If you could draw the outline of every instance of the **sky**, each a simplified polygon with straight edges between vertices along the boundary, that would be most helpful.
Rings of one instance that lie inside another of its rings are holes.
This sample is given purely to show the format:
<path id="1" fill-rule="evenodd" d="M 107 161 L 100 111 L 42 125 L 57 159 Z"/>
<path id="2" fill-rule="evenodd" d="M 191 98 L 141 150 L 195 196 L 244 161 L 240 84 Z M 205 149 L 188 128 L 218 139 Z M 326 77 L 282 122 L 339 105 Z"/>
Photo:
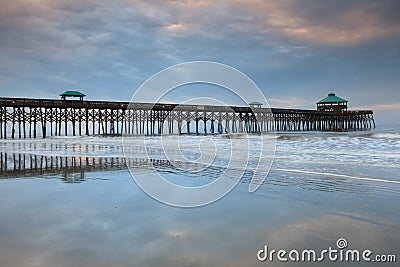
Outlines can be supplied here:
<path id="1" fill-rule="evenodd" d="M 67 90 L 75 90 L 85 92 L 88 100 L 108 100 L 129 101 L 139 86 L 154 74 L 170 66 L 190 61 L 211 61 L 229 65 L 250 77 L 263 92 L 271 107 L 292 108 L 315 108 L 315 103 L 332 91 L 348 100 L 350 109 L 374 109 L 378 122 L 397 123 L 400 112 L 400 1 L 337 0 L 333 1 L 307 0 L 290 1 L 262 0 L 162 0 L 150 1 L 122 0 L 0 0 L 0 97 L 58 98 L 59 94 Z M 170 102 L 179 102 L 190 96 L 219 97 L 222 91 L 205 85 L 180 88 Z"/>

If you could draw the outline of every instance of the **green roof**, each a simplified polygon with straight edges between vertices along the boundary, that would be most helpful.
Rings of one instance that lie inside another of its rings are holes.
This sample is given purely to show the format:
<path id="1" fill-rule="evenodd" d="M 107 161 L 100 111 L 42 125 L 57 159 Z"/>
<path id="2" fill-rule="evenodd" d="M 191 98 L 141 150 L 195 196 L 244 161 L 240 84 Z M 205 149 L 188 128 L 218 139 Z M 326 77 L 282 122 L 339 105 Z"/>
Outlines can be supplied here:
<path id="1" fill-rule="evenodd" d="M 249 105 L 264 105 L 262 103 L 258 102 L 253 102 L 249 103 Z"/>
<path id="2" fill-rule="evenodd" d="M 65 91 L 64 93 L 60 94 L 60 96 L 75 97 L 85 97 L 86 95 L 80 92 L 76 91 Z"/>
<path id="3" fill-rule="evenodd" d="M 332 92 L 328 94 L 328 96 L 319 101 L 317 104 L 330 103 L 344 103 L 348 102 L 348 101 L 335 95 L 336 94 Z"/>

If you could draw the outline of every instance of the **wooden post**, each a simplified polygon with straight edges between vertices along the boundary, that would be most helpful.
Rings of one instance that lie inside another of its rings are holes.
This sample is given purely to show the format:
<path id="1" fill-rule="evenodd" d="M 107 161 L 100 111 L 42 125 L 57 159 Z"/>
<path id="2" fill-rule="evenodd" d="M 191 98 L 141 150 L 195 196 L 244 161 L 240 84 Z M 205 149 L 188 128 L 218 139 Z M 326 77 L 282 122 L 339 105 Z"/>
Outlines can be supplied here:
<path id="1" fill-rule="evenodd" d="M 196 128 L 195 126 L 196 129 L 196 135 L 199 135 L 199 126 L 198 128 L 199 124 L 199 121 L 198 114 L 196 111 L 195 116 L 196 117 L 195 120 Z"/>
<path id="2" fill-rule="evenodd" d="M 98 113 L 98 135 L 102 134 L 101 133 L 101 128 L 103 127 L 102 118 L 102 112 L 99 108 Z M 103 130 L 104 132 L 104 129 Z"/>
<path id="3" fill-rule="evenodd" d="M 119 135 L 119 118 L 120 118 L 119 114 L 119 110 L 117 108 L 115 111 L 115 115 L 116 119 L 115 117 L 116 125 L 116 134 Z"/>
<path id="4" fill-rule="evenodd" d="M 229 132 L 234 133 L 235 133 L 235 122 L 236 124 L 235 119 L 235 114 L 236 114 L 234 111 L 230 117 L 230 121 L 231 121 L 230 125 L 230 129 L 228 129 Z"/>
<path id="5" fill-rule="evenodd" d="M 105 109 L 103 115 L 104 113 L 104 126 L 105 126 L 103 130 L 103 134 L 106 134 L 107 136 L 108 132 L 108 117 L 111 116 L 111 111 L 109 114 L 108 109 Z M 105 132 L 104 130 L 105 128 Z"/>
<path id="6" fill-rule="evenodd" d="M 21 129 L 22 119 L 23 114 L 21 110 L 21 108 L 20 106 L 17 110 L 18 120 L 18 131 L 19 139 L 23 138 L 22 137 L 22 133 Z"/>
<path id="7" fill-rule="evenodd" d="M 92 135 L 95 135 L 95 129 L 96 115 L 94 107 L 92 110 L 92 116 L 91 120 L 92 126 Z"/>
<path id="8" fill-rule="evenodd" d="M 146 135 L 149 135 L 149 118 L 150 120 L 149 115 L 149 111 L 146 111 L 146 118 L 145 116 L 146 122 Z"/>
<path id="9" fill-rule="evenodd" d="M 32 136 L 32 108 L 29 108 L 29 138 L 33 137 Z"/>
<path id="10" fill-rule="evenodd" d="M 79 136 L 82 136 L 82 117 L 83 115 L 81 109 L 79 109 L 78 112 L 78 118 Z"/>
<path id="11" fill-rule="evenodd" d="M 75 128 L 76 124 L 76 113 L 75 109 L 71 108 L 72 120 L 72 128 L 73 136 L 76 136 L 76 128 L 75 130 L 76 126 Z"/>
<path id="12" fill-rule="evenodd" d="M 132 134 L 131 127 L 131 121 L 132 115 L 131 110 L 127 110 L 125 113 L 125 123 L 127 123 L 126 127 L 125 127 L 126 129 L 125 130 L 126 134 Z"/>
<path id="13" fill-rule="evenodd" d="M 125 110 L 121 110 L 121 114 L 120 118 L 121 122 L 121 135 L 125 134 L 124 133 L 124 129 L 126 132 L 127 126 L 127 122 L 125 114 Z M 126 133 L 128 134 L 127 131 Z"/>
<path id="14" fill-rule="evenodd" d="M 50 136 L 53 136 L 53 108 L 48 109 L 50 110 Z"/>
<path id="15" fill-rule="evenodd" d="M 207 124 L 206 126 L 207 119 L 207 115 L 205 110 L 203 114 L 204 128 L 204 135 L 207 135 Z"/>
<path id="16" fill-rule="evenodd" d="M 137 114 L 141 111 L 135 110 L 134 112 L 135 120 L 134 125 L 135 123 L 135 129 L 137 136 L 139 133 L 139 127 L 138 120 L 139 114 Z"/>
<path id="17" fill-rule="evenodd" d="M 182 121 L 182 116 L 181 111 L 178 111 L 177 114 L 178 114 L 177 123 L 178 127 L 177 125 L 178 129 L 178 134 L 181 135 Z"/>
<path id="18" fill-rule="evenodd" d="M 186 121 L 187 134 L 190 134 L 190 113 L 188 110 L 186 116 L 187 114 L 186 118 L 187 116 Z"/>
<path id="19" fill-rule="evenodd" d="M 152 135 L 155 135 L 155 124 L 157 119 L 158 113 L 157 111 L 152 111 L 151 117 L 152 125 Z"/>
<path id="20" fill-rule="evenodd" d="M 5 130 L 4 131 L 4 134 L 3 135 L 4 139 L 7 139 L 7 118 L 8 120 L 7 111 L 7 107 L 5 106 L 3 110 L 3 124 L 4 130 L 3 128 L 1 129 L 0 130 L 1 131 Z"/>
<path id="21" fill-rule="evenodd" d="M 47 132 L 46 127 L 47 129 L 46 125 L 47 123 L 46 116 L 47 110 L 45 107 L 44 111 L 44 115 L 43 112 L 42 107 L 40 107 L 40 112 L 42 128 L 42 138 L 45 139 L 46 137 Z"/>
<path id="22" fill-rule="evenodd" d="M 60 134 L 61 120 L 61 109 L 57 108 L 55 110 L 56 116 L 55 121 L 56 119 L 56 126 L 54 135 L 56 136 Z"/>
<path id="23" fill-rule="evenodd" d="M 65 136 L 69 135 L 68 134 L 68 110 L 66 107 L 64 110 L 64 117 L 63 115 L 64 120 L 64 124 L 65 130 L 64 128 Z"/>
<path id="24" fill-rule="evenodd" d="M 15 112 L 15 107 L 13 107 L 12 123 L 12 139 L 16 138 L 15 137 L 15 118 L 16 114 L 15 116 L 16 110 Z"/>
<path id="25" fill-rule="evenodd" d="M 225 121 L 225 132 L 228 133 L 229 129 L 229 115 L 227 111 L 225 115 L 226 116 Z"/>
<path id="26" fill-rule="evenodd" d="M 88 108 L 85 108 L 85 120 L 86 136 L 89 136 L 89 113 Z"/>

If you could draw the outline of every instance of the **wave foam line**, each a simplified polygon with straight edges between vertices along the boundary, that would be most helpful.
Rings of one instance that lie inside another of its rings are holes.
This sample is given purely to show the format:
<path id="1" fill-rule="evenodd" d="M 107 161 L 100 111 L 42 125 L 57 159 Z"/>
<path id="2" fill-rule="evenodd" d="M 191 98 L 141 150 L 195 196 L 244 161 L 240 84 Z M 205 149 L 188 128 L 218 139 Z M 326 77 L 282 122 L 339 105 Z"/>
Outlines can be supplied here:
<path id="1" fill-rule="evenodd" d="M 299 173 L 311 174 L 326 175 L 338 177 L 350 178 L 351 179 L 364 180 L 378 182 L 391 183 L 396 184 L 400 184 L 400 181 L 387 180 L 383 179 L 374 178 L 364 177 L 359 177 L 346 175 L 340 174 L 328 173 L 322 172 L 306 171 L 302 170 L 286 169 L 273 169 L 273 170 L 290 172 Z"/>

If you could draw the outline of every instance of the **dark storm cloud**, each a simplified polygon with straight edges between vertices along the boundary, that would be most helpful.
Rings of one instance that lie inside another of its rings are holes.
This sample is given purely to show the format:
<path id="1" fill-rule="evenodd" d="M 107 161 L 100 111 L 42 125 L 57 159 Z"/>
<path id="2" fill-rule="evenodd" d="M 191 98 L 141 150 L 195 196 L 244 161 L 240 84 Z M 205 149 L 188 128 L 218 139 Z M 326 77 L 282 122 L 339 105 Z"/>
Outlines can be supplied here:
<path id="1" fill-rule="evenodd" d="M 313 107 L 314 102 L 331 90 L 350 98 L 355 106 L 390 105 L 400 103 L 400 97 L 398 92 L 400 57 L 400 20 L 397 14 L 400 9 L 399 1 L 319 1 L 315 0 L 295 1 L 272 1 L 250 0 L 216 1 L 197 0 L 175 1 L 138 1 L 130 0 L 108 1 L 84 1 L 19 0 L 15 1 L 0 1 L 0 91 L 2 96 L 55 97 L 65 89 L 84 90 L 91 99 L 110 99 L 127 100 L 138 86 L 152 74 L 170 65 L 192 60 L 210 60 L 229 64 L 248 74 L 265 92 L 275 105 L 288 105 Z"/>

